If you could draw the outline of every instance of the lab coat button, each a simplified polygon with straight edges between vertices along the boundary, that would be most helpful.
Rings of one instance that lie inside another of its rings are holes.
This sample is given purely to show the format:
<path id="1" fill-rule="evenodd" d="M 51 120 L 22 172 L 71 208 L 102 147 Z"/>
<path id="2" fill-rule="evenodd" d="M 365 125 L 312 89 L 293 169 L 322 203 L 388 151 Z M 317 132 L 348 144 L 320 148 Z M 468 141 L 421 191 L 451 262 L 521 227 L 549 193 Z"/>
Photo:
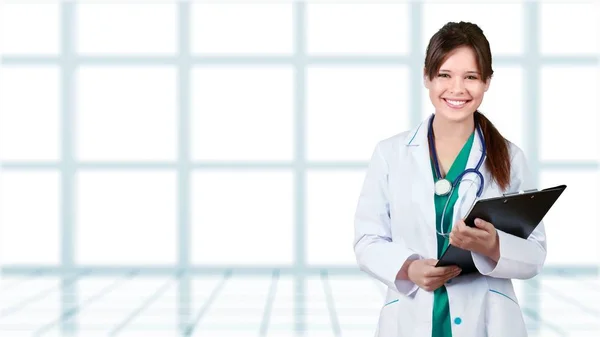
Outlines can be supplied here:
<path id="1" fill-rule="evenodd" d="M 460 317 L 456 317 L 454 320 L 454 322 L 456 325 L 460 325 L 462 323 L 462 319 Z"/>

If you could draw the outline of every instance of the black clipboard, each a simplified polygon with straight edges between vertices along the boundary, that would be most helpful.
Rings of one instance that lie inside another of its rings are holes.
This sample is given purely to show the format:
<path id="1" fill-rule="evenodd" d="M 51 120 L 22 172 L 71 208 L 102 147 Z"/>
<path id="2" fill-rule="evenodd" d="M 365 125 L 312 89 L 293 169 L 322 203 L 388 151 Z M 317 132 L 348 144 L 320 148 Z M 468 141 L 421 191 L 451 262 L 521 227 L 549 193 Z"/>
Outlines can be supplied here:
<path id="1" fill-rule="evenodd" d="M 566 188 L 566 184 L 540 190 L 534 190 L 512 193 L 497 197 L 477 200 L 474 204 L 465 219 L 466 226 L 475 227 L 474 220 L 478 218 L 490 222 L 498 229 L 518 237 L 526 239 L 531 234 Z M 437 267 L 457 265 L 462 269 L 461 275 L 477 272 L 470 251 L 464 250 L 450 244 L 435 266 Z"/>

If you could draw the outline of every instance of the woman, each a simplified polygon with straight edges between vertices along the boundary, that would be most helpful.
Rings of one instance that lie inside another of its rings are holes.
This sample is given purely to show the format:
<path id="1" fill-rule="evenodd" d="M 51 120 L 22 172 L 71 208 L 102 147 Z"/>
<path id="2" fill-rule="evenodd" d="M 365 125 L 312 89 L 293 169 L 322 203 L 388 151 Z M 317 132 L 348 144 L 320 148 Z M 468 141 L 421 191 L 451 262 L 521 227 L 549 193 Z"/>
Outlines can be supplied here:
<path id="1" fill-rule="evenodd" d="M 527 240 L 496 230 L 493 224 L 478 220 L 475 227 L 467 227 L 462 220 L 477 197 L 486 198 L 530 188 L 526 161 L 522 150 L 504 138 L 487 118 L 477 110 L 489 86 L 493 72 L 489 44 L 481 29 L 475 23 L 447 23 L 431 38 L 426 52 L 424 82 L 435 110 L 434 114 L 415 128 L 382 141 L 377 144 L 369 165 L 355 215 L 355 235 L 354 248 L 359 268 L 388 286 L 386 301 L 380 312 L 377 336 L 382 337 L 492 336 L 505 337 L 527 336 L 526 328 L 511 280 L 533 278 L 542 269 L 546 256 L 546 241 L 543 223 L 539 224 Z M 470 251 L 478 272 L 462 274 L 458 267 L 434 267 L 448 244 Z M 474 173 L 459 176 L 464 170 L 477 167 L 484 181 Z M 460 182 L 453 189 L 450 184 L 458 177 Z"/>

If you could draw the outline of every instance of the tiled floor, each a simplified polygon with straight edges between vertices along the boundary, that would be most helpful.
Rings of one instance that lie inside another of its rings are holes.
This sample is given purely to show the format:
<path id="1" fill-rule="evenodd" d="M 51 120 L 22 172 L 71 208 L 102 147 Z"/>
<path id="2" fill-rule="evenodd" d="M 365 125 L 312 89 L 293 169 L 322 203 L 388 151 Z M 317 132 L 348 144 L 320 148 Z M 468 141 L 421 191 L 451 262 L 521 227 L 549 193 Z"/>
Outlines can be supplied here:
<path id="1" fill-rule="evenodd" d="M 304 289 L 297 287 L 296 279 L 288 275 L 259 276 L 233 275 L 199 276 L 187 279 L 130 274 L 117 277 L 94 277 L 87 275 L 66 276 L 63 282 L 60 278 L 39 275 L 21 276 L 4 276 L 0 285 L 0 336 L 145 336 L 257 336 L 328 336 L 335 337 L 372 336 L 384 293 L 383 286 L 365 276 L 329 276 L 325 274 L 305 278 Z M 539 277 L 540 304 L 542 309 L 537 311 L 524 308 L 525 316 L 532 329 L 531 336 L 550 337 L 600 337 L 600 278 L 573 277 Z M 531 285 L 516 280 L 516 288 L 521 298 L 535 292 Z M 298 308 L 295 304 L 297 299 L 304 299 L 304 308 Z M 297 318 L 302 318 L 300 326 L 297 330 Z"/>

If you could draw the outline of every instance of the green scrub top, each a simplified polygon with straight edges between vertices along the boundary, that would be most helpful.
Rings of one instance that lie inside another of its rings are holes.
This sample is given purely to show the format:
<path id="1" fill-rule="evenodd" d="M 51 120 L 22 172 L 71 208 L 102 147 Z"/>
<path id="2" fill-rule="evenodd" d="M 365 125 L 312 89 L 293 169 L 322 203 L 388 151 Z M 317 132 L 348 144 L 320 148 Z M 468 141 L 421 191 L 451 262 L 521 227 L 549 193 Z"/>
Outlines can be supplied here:
<path id="1" fill-rule="evenodd" d="M 432 327 L 432 337 L 452 337 L 450 310 L 447 291 L 444 285 L 434 291 L 434 297 Z M 458 189 L 454 189 L 450 195 L 440 196 L 434 194 L 434 198 L 436 214 L 436 234 L 439 230 L 443 211 L 449 198 L 451 199 L 448 203 L 443 223 L 444 233 L 449 233 L 452 227 L 453 211 L 454 206 L 458 197 Z M 474 132 L 469 138 L 453 162 L 446 177 L 451 182 L 462 172 L 465 170 L 473 142 L 474 136 Z M 438 260 L 448 246 L 449 239 L 437 233 L 437 254 Z M 438 181 L 432 159 L 431 165 L 434 181 Z"/>

